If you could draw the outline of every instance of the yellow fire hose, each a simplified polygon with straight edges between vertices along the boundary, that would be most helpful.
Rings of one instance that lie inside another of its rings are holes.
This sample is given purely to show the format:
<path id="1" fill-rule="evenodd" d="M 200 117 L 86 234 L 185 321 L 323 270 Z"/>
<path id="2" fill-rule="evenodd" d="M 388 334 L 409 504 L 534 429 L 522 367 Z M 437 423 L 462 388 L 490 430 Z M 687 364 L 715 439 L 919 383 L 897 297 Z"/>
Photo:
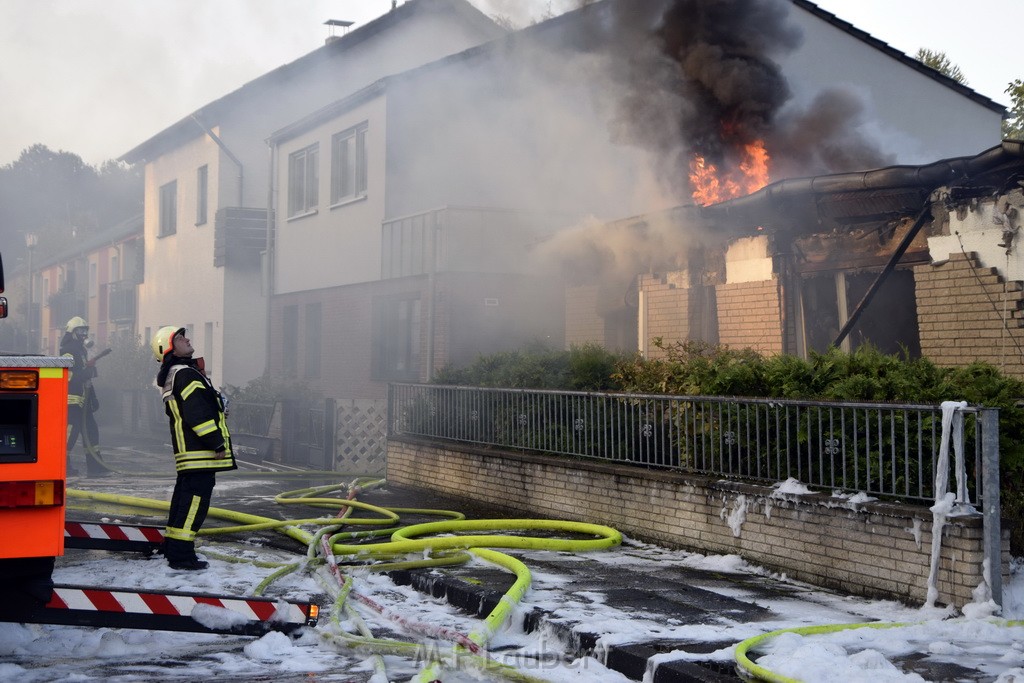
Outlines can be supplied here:
<path id="1" fill-rule="evenodd" d="M 781 675 L 755 663 L 746 655 L 750 650 L 774 638 L 786 633 L 801 635 L 820 635 L 862 628 L 887 629 L 914 626 L 918 623 L 867 622 L 867 623 L 822 625 L 782 629 L 755 636 L 741 642 L 736 648 L 734 655 L 738 673 L 746 679 L 774 683 L 801 683 L 800 680 Z M 1023 626 L 1024 621 L 1009 621 L 995 620 L 992 622 L 1005 627 Z"/>
<path id="2" fill-rule="evenodd" d="M 488 548 L 510 548 L 584 552 L 612 547 L 621 543 L 621 533 L 607 526 L 555 520 L 517 519 L 466 520 L 460 512 L 407 508 L 388 509 L 349 498 L 329 498 L 323 494 L 347 488 L 336 484 L 285 492 L 274 498 L 278 503 L 344 510 L 339 516 L 278 520 L 211 506 L 208 517 L 238 523 L 234 526 L 213 527 L 199 531 L 202 536 L 269 530 L 277 531 L 307 546 L 306 565 L 322 565 L 324 561 L 315 557 L 314 548 L 323 534 L 332 534 L 327 542 L 332 554 L 373 563 L 357 565 L 361 570 L 382 571 L 451 565 L 466 562 L 470 554 L 514 573 L 516 581 L 468 639 L 483 651 L 492 637 L 505 623 L 532 583 L 530 572 L 522 561 Z M 435 680 L 443 668 L 466 668 L 488 676 L 526 683 L 542 681 L 458 644 L 446 651 L 434 650 L 417 680 Z M 374 638 L 360 621 L 356 622 L 361 635 L 321 632 L 322 637 L 334 644 L 374 654 L 374 667 L 379 670 L 383 665 L 380 655 L 397 654 L 420 657 L 425 652 L 422 644 Z M 164 511 L 170 507 L 168 502 L 130 496 L 68 489 L 68 497 L 127 507 Z M 585 536 L 576 539 L 493 534 L 462 536 L 460 532 L 479 531 L 518 531 L 529 530 Z M 446 516 L 452 519 L 394 529 L 400 520 L 398 512 Z M 261 593 L 273 580 L 299 569 L 304 562 L 258 564 L 276 570 L 256 588 Z M 333 619 L 344 609 L 349 615 L 355 610 L 347 600 L 351 589 L 351 576 L 336 597 Z M 336 532 L 340 527 L 350 524 L 388 526 L 392 528 L 367 531 Z M 391 540 L 367 545 L 338 542 L 371 538 L 391 533 Z M 372 518 L 355 518 L 350 515 L 356 508 L 375 514 Z M 320 526 L 313 534 L 300 526 Z M 417 553 L 417 559 L 393 560 Z M 359 488 L 355 484 L 347 486 L 350 492 Z M 220 559 L 240 560 L 217 554 Z M 384 483 L 376 479 L 368 485 Z"/>

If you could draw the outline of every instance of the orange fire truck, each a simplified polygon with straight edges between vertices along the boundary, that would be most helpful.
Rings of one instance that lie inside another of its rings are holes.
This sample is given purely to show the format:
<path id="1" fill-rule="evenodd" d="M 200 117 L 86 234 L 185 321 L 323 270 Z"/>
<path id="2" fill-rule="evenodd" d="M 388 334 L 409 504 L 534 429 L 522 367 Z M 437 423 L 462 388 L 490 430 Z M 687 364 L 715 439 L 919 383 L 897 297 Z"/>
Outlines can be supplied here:
<path id="1" fill-rule="evenodd" d="M 65 520 L 67 404 L 70 358 L 0 352 L 0 621 L 152 629 L 259 635 L 269 630 L 290 631 L 317 622 L 318 606 L 310 603 L 261 598 L 54 584 L 53 577 L 56 558 L 64 554 L 65 547 L 153 553 L 161 547 L 163 529 L 157 527 L 79 522 Z M 192 618 L 192 610 L 201 605 L 219 607 L 247 617 L 228 628 L 208 627 Z M 0 295 L 0 318 L 7 317 L 8 300 Z M 0 294 L 4 292 L 3 266 L 0 258 Z"/>

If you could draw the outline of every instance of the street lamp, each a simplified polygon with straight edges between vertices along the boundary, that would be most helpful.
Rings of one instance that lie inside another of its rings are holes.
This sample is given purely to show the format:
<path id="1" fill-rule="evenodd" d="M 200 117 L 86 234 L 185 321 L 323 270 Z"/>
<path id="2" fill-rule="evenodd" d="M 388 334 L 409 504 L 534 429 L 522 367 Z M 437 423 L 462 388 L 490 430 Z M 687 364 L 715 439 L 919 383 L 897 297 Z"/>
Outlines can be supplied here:
<path id="1" fill-rule="evenodd" d="M 34 283 L 33 260 L 34 250 L 37 244 L 37 234 L 27 232 L 25 235 L 25 242 L 28 252 L 28 277 L 29 281 L 28 296 L 28 322 L 30 351 L 35 352 L 38 348 L 38 341 L 35 335 Z"/>

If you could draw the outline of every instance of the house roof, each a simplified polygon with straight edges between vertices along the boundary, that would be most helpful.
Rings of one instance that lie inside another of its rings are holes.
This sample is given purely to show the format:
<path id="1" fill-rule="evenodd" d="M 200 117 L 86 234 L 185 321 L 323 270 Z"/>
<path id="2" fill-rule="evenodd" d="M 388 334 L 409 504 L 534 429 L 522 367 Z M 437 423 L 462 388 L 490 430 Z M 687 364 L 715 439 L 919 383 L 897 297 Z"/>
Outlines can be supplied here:
<path id="1" fill-rule="evenodd" d="M 203 133 L 196 120 L 208 127 L 216 126 L 225 113 L 232 111 L 249 97 L 267 86 L 285 82 L 312 65 L 329 60 L 340 61 L 347 52 L 369 39 L 419 12 L 453 11 L 469 21 L 494 30 L 494 23 L 465 0 L 407 0 L 403 4 L 373 20 L 333 40 L 305 55 L 256 78 L 237 89 L 207 104 L 128 151 L 118 159 L 129 164 L 142 162 L 155 158 Z"/>
<path id="2" fill-rule="evenodd" d="M 127 238 L 136 235 L 141 236 L 143 232 L 143 214 L 140 213 L 119 223 L 87 235 L 80 240 L 76 240 L 52 256 L 42 260 L 35 266 L 37 270 L 79 259 L 96 250 L 122 241 Z"/>
<path id="3" fill-rule="evenodd" d="M 928 66 L 917 59 L 906 54 L 816 5 L 808 0 L 791 0 L 793 4 L 809 12 L 867 44 L 883 52 L 892 58 L 954 90 L 983 106 L 1005 117 L 1007 113 L 1004 106 Z"/>
<path id="4" fill-rule="evenodd" d="M 893 166 L 867 171 L 788 179 L 772 183 L 749 195 L 704 207 L 701 211 L 702 216 L 723 229 L 739 230 L 759 227 L 789 231 L 815 231 L 836 230 L 859 224 L 877 224 L 918 214 L 937 188 L 949 187 L 949 199 L 954 202 L 1005 192 L 1017 185 L 1024 188 L 1024 141 L 1005 140 L 1001 144 L 970 157 L 954 157 L 919 166 Z"/>

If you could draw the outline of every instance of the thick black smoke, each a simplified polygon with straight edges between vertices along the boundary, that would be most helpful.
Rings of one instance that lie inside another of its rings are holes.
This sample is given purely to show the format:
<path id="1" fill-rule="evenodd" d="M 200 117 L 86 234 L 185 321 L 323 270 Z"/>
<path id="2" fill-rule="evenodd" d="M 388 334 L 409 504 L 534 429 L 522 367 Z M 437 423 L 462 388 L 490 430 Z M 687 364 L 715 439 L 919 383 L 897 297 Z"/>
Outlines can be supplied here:
<path id="1" fill-rule="evenodd" d="M 796 10 L 788 0 L 638 0 L 612 3 L 612 11 L 604 15 L 594 14 L 593 28 L 604 34 L 619 64 L 614 79 L 627 87 L 612 128 L 615 139 L 660 151 L 667 178 L 686 178 L 692 157 L 699 154 L 724 172 L 736 170 L 744 146 L 763 139 L 773 162 L 772 180 L 788 175 L 805 175 L 868 168 L 891 162 L 891 157 L 855 131 L 865 109 L 858 98 L 840 88 L 824 91 L 804 109 L 798 110 L 791 105 L 791 89 L 777 60 L 799 48 L 803 36 L 788 14 Z"/>

